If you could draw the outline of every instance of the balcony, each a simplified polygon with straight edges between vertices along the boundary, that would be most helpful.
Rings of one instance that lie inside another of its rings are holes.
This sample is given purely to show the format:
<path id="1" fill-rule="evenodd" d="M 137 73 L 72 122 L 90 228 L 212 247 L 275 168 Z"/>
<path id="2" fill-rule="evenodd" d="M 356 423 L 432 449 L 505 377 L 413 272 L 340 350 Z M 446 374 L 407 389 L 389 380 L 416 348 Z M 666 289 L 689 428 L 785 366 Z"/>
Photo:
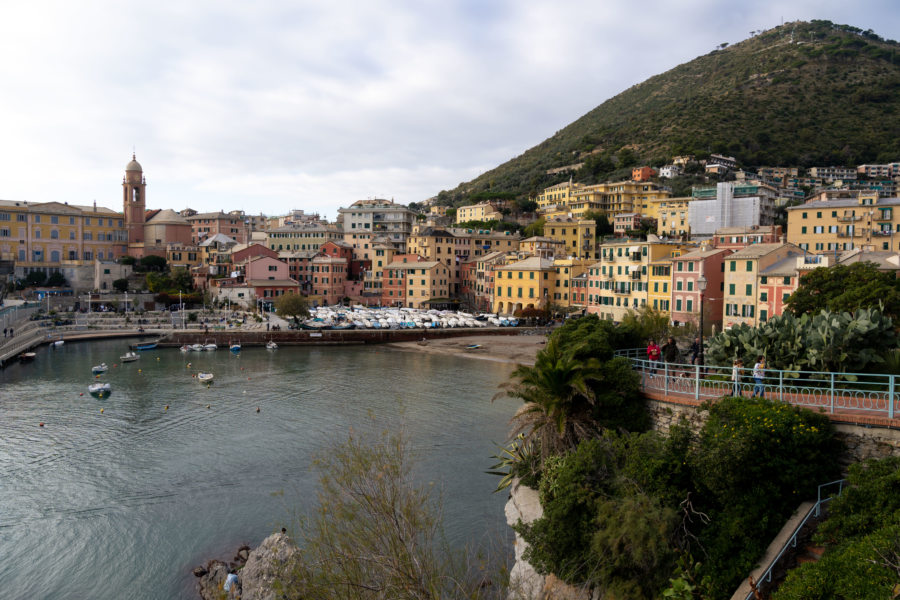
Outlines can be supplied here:
<path id="1" fill-rule="evenodd" d="M 874 220 L 877 221 L 892 221 L 892 210 L 888 209 L 889 210 L 881 210 L 876 213 Z"/>
<path id="2" fill-rule="evenodd" d="M 639 280 L 641 277 L 641 272 L 639 271 L 635 271 L 630 274 L 632 280 Z"/>
<path id="3" fill-rule="evenodd" d="M 846 223 L 847 222 L 853 222 L 861 220 L 862 216 L 849 215 L 845 214 L 845 215 L 837 217 L 838 222 Z"/>
<path id="4" fill-rule="evenodd" d="M 892 235 L 892 231 L 888 230 L 873 230 L 873 235 L 881 237 L 887 237 Z"/>
<path id="5" fill-rule="evenodd" d="M 625 295 L 629 295 L 631 292 L 631 288 L 617 287 L 613 289 L 613 293 L 618 294 Z"/>

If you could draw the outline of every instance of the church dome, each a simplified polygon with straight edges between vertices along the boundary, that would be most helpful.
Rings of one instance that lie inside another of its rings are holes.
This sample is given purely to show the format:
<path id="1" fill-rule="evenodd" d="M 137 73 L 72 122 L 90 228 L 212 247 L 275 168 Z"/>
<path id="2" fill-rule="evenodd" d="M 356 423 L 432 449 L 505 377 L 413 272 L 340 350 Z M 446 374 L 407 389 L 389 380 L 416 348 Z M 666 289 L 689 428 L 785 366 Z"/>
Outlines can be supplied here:
<path id="1" fill-rule="evenodd" d="M 126 166 L 125 169 L 126 172 L 133 171 L 142 172 L 142 168 L 140 164 L 136 161 L 134 153 L 132 159 Z"/>

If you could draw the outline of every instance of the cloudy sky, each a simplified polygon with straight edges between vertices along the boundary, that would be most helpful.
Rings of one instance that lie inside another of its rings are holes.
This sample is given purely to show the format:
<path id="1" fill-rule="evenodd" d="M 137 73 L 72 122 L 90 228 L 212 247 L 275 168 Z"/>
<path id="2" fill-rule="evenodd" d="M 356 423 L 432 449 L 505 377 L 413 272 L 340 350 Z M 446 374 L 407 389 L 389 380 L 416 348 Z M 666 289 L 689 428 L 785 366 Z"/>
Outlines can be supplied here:
<path id="1" fill-rule="evenodd" d="M 148 208 L 241 209 L 251 213 L 282 214 L 295 207 L 334 218 L 337 208 L 362 198 L 381 197 L 404 203 L 423 200 L 513 158 L 625 88 L 708 52 L 721 42 L 738 43 L 753 30 L 770 28 L 784 21 L 819 18 L 873 30 L 884 38 L 900 39 L 898 0 L 760 0 L 742 3 L 701 0 L 627 2 L 622 0 L 483 0 L 353 1 L 349 2 L 196 0 L 116 2 L 100 0 L 8 2 L 0 10 L 0 199 L 101 204 L 121 211 L 121 177 L 134 147 L 148 182 Z"/>

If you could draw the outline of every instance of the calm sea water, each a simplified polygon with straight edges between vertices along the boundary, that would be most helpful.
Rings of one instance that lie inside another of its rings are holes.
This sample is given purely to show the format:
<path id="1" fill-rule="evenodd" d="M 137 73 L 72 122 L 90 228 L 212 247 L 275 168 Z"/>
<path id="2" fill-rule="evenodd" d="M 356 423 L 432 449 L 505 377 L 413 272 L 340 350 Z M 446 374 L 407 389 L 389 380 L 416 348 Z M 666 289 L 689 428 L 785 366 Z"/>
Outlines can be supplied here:
<path id="1" fill-rule="evenodd" d="M 226 351 L 184 354 L 171 349 L 143 352 L 140 361 L 122 365 L 118 358 L 127 348 L 124 341 L 68 343 L 59 350 L 42 348 L 34 362 L 0 370 L 0 595 L 6 599 L 142 599 L 195 598 L 192 568 L 210 558 L 230 559 L 239 544 L 255 544 L 314 506 L 316 482 L 310 459 L 336 441 L 345 440 L 351 427 L 360 433 L 406 428 L 420 459 L 419 476 L 443 489 L 446 527 L 451 543 L 506 539 L 503 515 L 504 494 L 491 494 L 498 479 L 485 474 L 516 405 L 511 399 L 489 400 L 513 368 L 503 363 L 392 351 L 382 347 L 246 349 L 237 357 Z M 100 378 L 113 384 L 112 397 L 100 401 L 89 396 L 90 367 L 101 362 L 119 365 Z M 200 370 L 214 371 L 215 383 L 208 389 L 190 376 Z"/>

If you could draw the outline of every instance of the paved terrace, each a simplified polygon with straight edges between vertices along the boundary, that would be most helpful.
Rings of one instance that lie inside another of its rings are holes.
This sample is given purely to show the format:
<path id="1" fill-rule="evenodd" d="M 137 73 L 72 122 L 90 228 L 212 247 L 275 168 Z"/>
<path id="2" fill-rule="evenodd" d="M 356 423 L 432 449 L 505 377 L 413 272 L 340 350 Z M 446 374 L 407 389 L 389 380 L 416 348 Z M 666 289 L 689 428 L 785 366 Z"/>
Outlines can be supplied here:
<path id="1" fill-rule="evenodd" d="M 828 373 L 805 371 L 785 371 L 766 369 L 762 393 L 766 398 L 825 412 L 833 422 L 868 426 L 900 429 L 899 376 L 886 374 L 842 373 Z M 641 375 L 641 386 L 646 397 L 659 401 L 696 407 L 706 401 L 726 396 L 752 396 L 755 384 L 750 367 L 742 369 L 737 390 L 731 380 L 732 368 L 683 364 L 652 363 L 646 359 L 646 349 L 630 349 L 616 353 L 631 360 L 633 368 Z"/>

